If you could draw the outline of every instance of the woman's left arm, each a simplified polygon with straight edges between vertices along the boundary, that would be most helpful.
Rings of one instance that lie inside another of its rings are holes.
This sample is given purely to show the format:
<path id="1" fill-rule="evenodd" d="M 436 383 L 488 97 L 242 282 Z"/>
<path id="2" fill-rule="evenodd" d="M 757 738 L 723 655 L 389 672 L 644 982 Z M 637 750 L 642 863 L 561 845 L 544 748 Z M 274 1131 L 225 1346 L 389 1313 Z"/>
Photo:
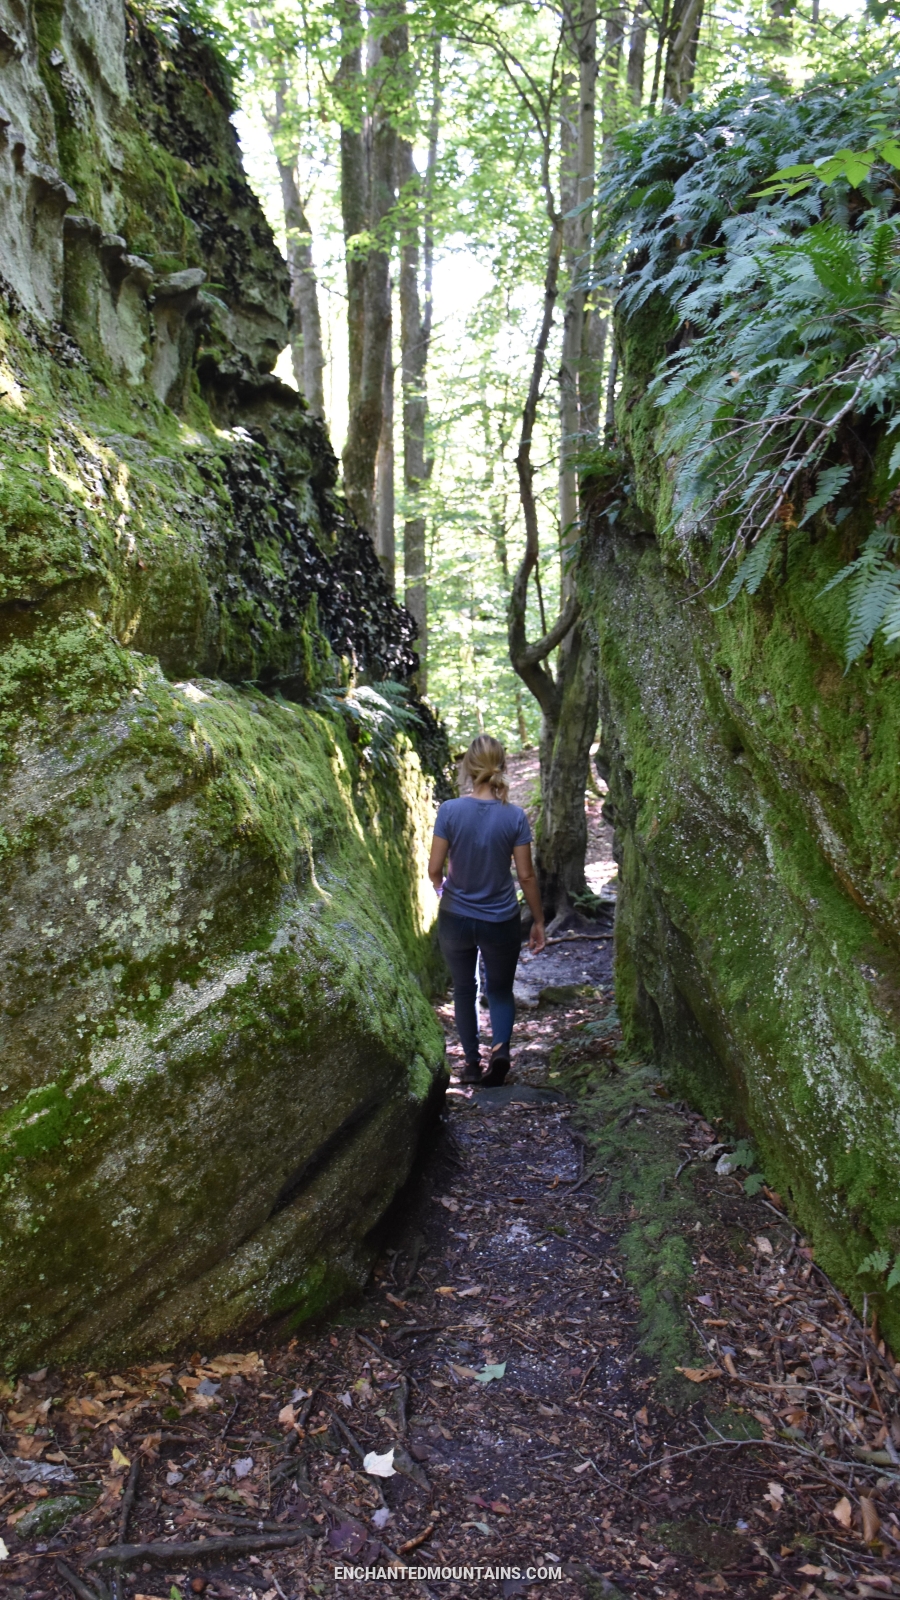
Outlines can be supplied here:
<path id="1" fill-rule="evenodd" d="M 436 835 L 433 838 L 428 867 L 428 875 L 436 893 L 440 894 L 444 879 L 444 869 L 449 847 L 449 841 Z"/>

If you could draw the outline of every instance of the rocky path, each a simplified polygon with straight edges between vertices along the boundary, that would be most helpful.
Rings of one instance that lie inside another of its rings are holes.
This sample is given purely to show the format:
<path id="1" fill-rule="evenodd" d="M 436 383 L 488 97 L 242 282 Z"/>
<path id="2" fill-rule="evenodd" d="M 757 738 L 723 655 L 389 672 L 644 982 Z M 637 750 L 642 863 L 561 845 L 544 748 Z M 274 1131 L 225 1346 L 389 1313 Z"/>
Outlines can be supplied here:
<path id="1" fill-rule="evenodd" d="M 651 1067 L 624 1054 L 612 1007 L 609 940 L 569 940 L 521 969 L 525 998 L 514 1084 L 497 1091 L 450 1088 L 445 1118 L 391 1223 L 369 1294 L 325 1326 L 222 1351 L 180 1352 L 167 1361 L 116 1373 L 26 1374 L 4 1401 L 0 1491 L 3 1600 L 83 1599 L 288 1600 L 331 1595 L 611 1596 L 860 1596 L 898 1593 L 898 1367 L 824 1279 L 772 1194 L 722 1157 L 735 1143 L 666 1096 Z M 443 1010 L 452 1062 L 458 1060 L 449 1007 Z"/>

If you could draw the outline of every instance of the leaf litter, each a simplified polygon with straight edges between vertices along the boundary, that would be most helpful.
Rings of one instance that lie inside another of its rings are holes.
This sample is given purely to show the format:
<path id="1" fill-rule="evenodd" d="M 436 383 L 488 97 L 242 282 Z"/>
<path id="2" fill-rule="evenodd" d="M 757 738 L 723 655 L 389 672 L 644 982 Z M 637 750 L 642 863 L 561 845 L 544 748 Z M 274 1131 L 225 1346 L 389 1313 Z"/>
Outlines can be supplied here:
<path id="1" fill-rule="evenodd" d="M 849 1597 L 900 1593 L 900 1367 L 872 1324 L 864 1325 L 822 1272 L 771 1190 L 748 1195 L 734 1169 L 716 1173 L 724 1133 L 666 1096 L 650 1072 L 630 1077 L 610 1003 L 609 947 L 554 950 L 558 1003 L 538 1005 L 521 1020 L 518 1078 L 524 1085 L 565 1087 L 569 1099 L 485 1103 L 454 1083 L 438 1143 L 423 1159 L 362 1303 L 291 1338 L 273 1327 L 253 1350 L 193 1352 L 112 1372 L 41 1370 L 7 1384 L 0 1401 L 0 1499 L 4 1600 L 190 1600 L 299 1600 L 342 1592 L 335 1565 L 482 1568 L 483 1579 L 354 1582 L 360 1600 L 398 1593 L 615 1596 Z M 647 1298 L 628 1240 L 658 1222 L 616 1176 L 653 1148 L 674 1152 L 665 1185 L 686 1195 L 697 1219 L 686 1291 L 671 1298 L 686 1341 L 678 1361 L 648 1334 Z M 615 1088 L 614 1144 L 596 1139 L 598 1082 Z M 494 1575 L 527 1566 L 562 1569 L 550 1584 Z M 561 961 L 596 985 L 575 997 L 557 980 Z M 448 1006 L 442 1007 L 452 1063 L 459 1059 Z"/>

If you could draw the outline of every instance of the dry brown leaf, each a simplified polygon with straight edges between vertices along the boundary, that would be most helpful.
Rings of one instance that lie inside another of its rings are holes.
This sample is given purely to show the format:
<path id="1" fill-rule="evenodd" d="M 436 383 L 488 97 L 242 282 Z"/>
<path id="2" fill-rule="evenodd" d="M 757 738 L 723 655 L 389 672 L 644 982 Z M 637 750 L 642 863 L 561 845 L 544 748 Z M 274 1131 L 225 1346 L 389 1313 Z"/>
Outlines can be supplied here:
<path id="1" fill-rule="evenodd" d="M 699 1384 L 722 1375 L 721 1369 L 717 1366 L 709 1366 L 702 1369 L 682 1367 L 676 1367 L 675 1371 L 685 1376 L 690 1382 Z"/>
<path id="2" fill-rule="evenodd" d="M 444 1296 L 450 1296 L 455 1294 L 455 1289 L 451 1286 L 440 1286 L 436 1288 L 435 1293 Z"/>
<path id="3" fill-rule="evenodd" d="M 226 1353 L 214 1359 L 208 1363 L 209 1370 L 217 1375 L 224 1376 L 236 1375 L 251 1376 L 265 1373 L 264 1363 L 256 1351 L 245 1353 Z"/>
<path id="4" fill-rule="evenodd" d="M 45 1447 L 45 1441 L 31 1435 L 24 1434 L 17 1436 L 15 1454 L 19 1459 L 34 1460 L 39 1459 Z"/>
<path id="5" fill-rule="evenodd" d="M 870 1544 L 877 1538 L 881 1525 L 880 1518 L 873 1502 L 869 1497 L 863 1496 L 860 1501 L 863 1537 L 866 1543 Z"/>
<path id="6" fill-rule="evenodd" d="M 773 1247 L 771 1242 L 765 1235 L 758 1235 L 755 1240 L 757 1250 L 762 1254 L 773 1255 Z"/>
<path id="7" fill-rule="evenodd" d="M 847 1497 L 843 1496 L 838 1501 L 832 1509 L 832 1517 L 844 1528 L 849 1530 L 852 1524 L 852 1508 L 851 1503 Z"/>
<path id="8" fill-rule="evenodd" d="M 729 1375 L 733 1378 L 737 1378 L 739 1375 L 732 1357 L 729 1353 L 725 1353 L 723 1357 L 723 1363 Z"/>

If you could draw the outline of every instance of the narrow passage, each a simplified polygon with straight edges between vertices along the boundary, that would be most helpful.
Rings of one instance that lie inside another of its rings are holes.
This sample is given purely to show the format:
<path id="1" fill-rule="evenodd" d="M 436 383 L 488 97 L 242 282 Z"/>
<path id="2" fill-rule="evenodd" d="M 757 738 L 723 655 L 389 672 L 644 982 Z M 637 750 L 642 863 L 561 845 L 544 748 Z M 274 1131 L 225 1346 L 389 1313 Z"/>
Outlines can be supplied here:
<path id="1" fill-rule="evenodd" d="M 652 1067 L 625 1054 L 612 1003 L 609 929 L 594 925 L 591 938 L 565 940 L 520 969 L 524 994 L 515 1082 L 495 1091 L 451 1086 L 441 1127 L 389 1228 L 369 1293 L 325 1326 L 147 1365 L 114 1373 L 38 1372 L 22 1379 L 4 1402 L 1 1471 L 4 1600 L 210 1597 L 214 1600 L 299 1600 L 305 1596 L 604 1596 L 866 1596 L 898 1593 L 898 1367 L 823 1276 L 770 1190 L 745 1193 L 746 1171 L 727 1171 L 734 1142 L 667 1096 Z M 387 1458 L 394 1475 L 375 1477 L 362 1466 L 368 1453 Z M 346 1577 L 351 1570 L 402 1567 L 409 1577 Z M 458 1060 L 449 1005 L 441 1006 L 452 1062 Z"/>

